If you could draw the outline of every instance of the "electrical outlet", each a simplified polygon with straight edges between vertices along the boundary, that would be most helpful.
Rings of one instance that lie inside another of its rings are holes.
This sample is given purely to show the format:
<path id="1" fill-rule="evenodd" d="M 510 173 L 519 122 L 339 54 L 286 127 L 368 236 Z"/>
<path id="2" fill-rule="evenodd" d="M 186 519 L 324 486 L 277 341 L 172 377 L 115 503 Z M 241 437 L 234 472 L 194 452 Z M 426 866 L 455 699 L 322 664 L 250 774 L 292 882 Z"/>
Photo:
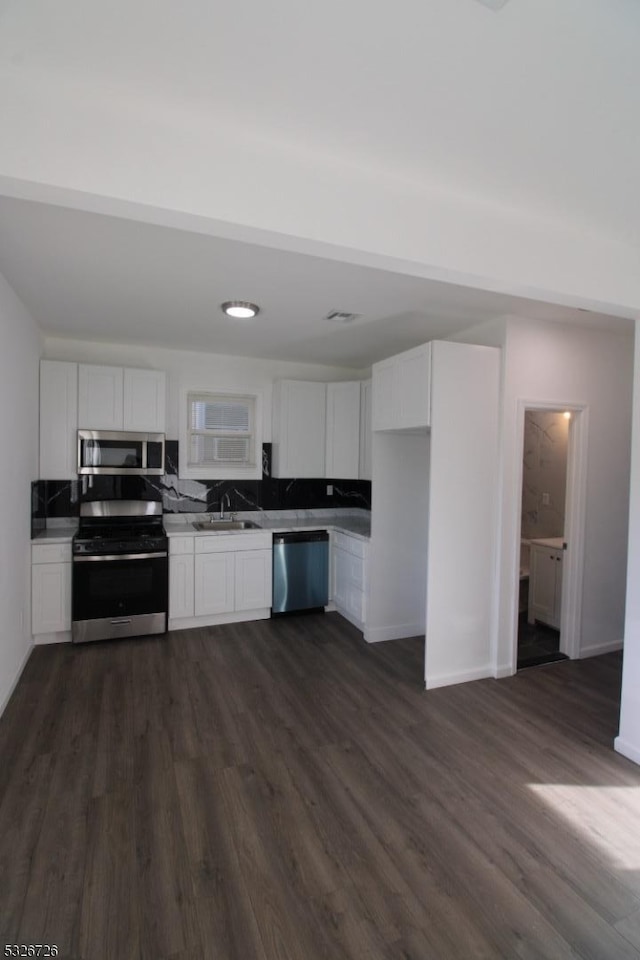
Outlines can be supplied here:
<path id="1" fill-rule="evenodd" d="M 333 494 L 333 485 L 329 484 L 328 484 L 326 488 L 326 492 L 328 496 L 332 496 Z"/>
<path id="2" fill-rule="evenodd" d="M 542 492 L 542 505 L 545 506 L 549 506 L 550 504 L 550 495 L 548 492 L 544 492 L 543 494 Z"/>

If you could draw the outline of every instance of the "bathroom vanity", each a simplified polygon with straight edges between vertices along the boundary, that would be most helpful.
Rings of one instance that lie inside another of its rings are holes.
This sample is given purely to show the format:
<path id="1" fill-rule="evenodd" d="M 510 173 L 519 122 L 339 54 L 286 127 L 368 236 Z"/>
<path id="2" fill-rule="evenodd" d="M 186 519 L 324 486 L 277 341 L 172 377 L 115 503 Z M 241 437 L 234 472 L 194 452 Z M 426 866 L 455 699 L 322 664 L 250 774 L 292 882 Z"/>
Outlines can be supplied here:
<path id="1" fill-rule="evenodd" d="M 563 537 L 530 540 L 529 566 L 530 564 L 529 580 L 528 623 L 539 621 L 559 630 L 560 624 L 562 591 Z"/>

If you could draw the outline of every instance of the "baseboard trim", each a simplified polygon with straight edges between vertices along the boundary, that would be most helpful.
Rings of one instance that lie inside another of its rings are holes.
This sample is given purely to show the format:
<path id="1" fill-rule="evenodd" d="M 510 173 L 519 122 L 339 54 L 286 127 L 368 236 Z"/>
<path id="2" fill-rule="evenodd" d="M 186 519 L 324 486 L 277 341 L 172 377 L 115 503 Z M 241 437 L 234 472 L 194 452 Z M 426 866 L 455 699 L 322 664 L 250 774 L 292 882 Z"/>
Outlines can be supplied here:
<path id="1" fill-rule="evenodd" d="M 364 638 L 367 643 L 374 643 L 419 636 L 424 636 L 425 631 L 424 624 L 406 624 L 394 625 L 386 627 L 367 627 L 364 631 Z"/>
<path id="2" fill-rule="evenodd" d="M 269 619 L 271 616 L 271 608 L 261 608 L 257 610 L 247 611 L 236 611 L 228 613 L 205 616 L 173 619 L 169 619 L 168 624 L 168 630 L 172 631 L 210 626 L 222 625 L 232 623 L 247 622 L 264 619 Z"/>
<path id="3" fill-rule="evenodd" d="M 633 745 L 619 736 L 614 739 L 614 749 L 623 756 L 635 763 L 640 765 L 640 748 Z"/>
<path id="4" fill-rule="evenodd" d="M 59 632 L 34 635 L 33 640 L 34 645 L 46 645 L 50 644 L 71 642 L 72 638 L 71 631 L 63 631 Z"/>
<path id="5" fill-rule="evenodd" d="M 17 671 L 14 679 L 5 695 L 3 700 L 0 704 L 0 717 L 2 716 L 16 688 L 34 646 L 33 642 L 31 640 L 29 644 Z"/>
<path id="6" fill-rule="evenodd" d="M 510 663 L 505 665 L 498 666 L 495 670 L 493 675 L 495 679 L 501 679 L 509 677 L 514 675 L 515 671 Z"/>
<path id="7" fill-rule="evenodd" d="M 623 647 L 623 640 L 611 641 L 608 643 L 590 646 L 591 647 L 581 648 L 579 655 L 579 659 L 587 658 L 621 650 Z"/>
<path id="8" fill-rule="evenodd" d="M 462 683 L 489 678 L 493 678 L 493 672 L 489 664 L 469 670 L 452 673 L 428 676 L 425 680 L 425 686 L 427 690 Z"/>

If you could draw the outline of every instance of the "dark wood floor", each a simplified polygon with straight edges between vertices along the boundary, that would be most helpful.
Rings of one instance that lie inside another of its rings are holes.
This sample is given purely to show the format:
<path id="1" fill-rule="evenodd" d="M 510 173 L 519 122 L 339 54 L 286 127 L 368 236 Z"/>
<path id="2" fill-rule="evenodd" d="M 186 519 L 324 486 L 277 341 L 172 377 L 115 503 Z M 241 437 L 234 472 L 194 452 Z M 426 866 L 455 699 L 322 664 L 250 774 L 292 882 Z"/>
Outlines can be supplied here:
<path id="1" fill-rule="evenodd" d="M 0 725 L 0 951 L 5 943 L 56 943 L 62 957 L 92 960 L 369 960 L 452 960 L 476 958 L 639 958 L 640 943 L 640 769 L 611 751 L 618 718 L 620 658 L 616 655 L 531 669 L 505 681 L 483 681 L 424 693 L 420 642 L 404 641 L 371 647 L 337 614 L 174 633 L 167 637 L 87 646 L 36 648 Z"/>

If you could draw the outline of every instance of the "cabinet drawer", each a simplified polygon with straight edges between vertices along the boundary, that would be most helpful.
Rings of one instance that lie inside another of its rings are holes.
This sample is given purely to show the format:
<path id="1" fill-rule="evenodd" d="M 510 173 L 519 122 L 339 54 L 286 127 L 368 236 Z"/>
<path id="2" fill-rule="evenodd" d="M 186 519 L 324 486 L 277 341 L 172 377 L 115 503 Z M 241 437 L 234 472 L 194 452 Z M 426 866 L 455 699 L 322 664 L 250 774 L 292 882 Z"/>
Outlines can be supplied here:
<path id="1" fill-rule="evenodd" d="M 195 537 L 195 554 L 201 554 L 253 550 L 270 548 L 272 544 L 272 536 L 270 532 L 262 531 L 253 533 L 209 534 Z"/>
<path id="2" fill-rule="evenodd" d="M 337 548 L 344 550 L 353 555 L 361 558 L 365 558 L 367 545 L 364 541 L 340 532 L 335 532 L 334 537 L 334 543 Z"/>
<path id="3" fill-rule="evenodd" d="M 72 552 L 71 543 L 53 543 L 51 544 L 36 544 L 32 545 L 32 563 L 50 563 L 71 562 L 72 558 Z"/>
<path id="4" fill-rule="evenodd" d="M 182 536 L 178 537 L 169 537 L 169 551 L 170 555 L 185 555 L 194 553 L 194 544 L 195 536 Z"/>

